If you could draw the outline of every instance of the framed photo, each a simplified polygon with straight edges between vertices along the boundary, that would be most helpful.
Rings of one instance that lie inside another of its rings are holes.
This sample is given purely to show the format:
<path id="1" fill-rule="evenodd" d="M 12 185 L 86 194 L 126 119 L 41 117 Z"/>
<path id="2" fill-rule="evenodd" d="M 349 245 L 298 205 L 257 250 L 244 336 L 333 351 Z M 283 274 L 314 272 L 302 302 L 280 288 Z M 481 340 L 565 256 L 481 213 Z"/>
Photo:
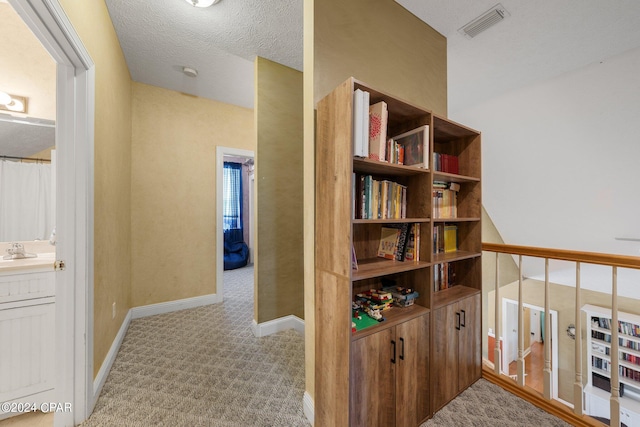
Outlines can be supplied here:
<path id="1" fill-rule="evenodd" d="M 429 125 L 425 125 L 418 128 L 394 137 L 392 138 L 398 145 L 403 147 L 404 155 L 403 165 L 421 167 L 427 169 L 429 168 L 428 158 L 429 158 Z"/>

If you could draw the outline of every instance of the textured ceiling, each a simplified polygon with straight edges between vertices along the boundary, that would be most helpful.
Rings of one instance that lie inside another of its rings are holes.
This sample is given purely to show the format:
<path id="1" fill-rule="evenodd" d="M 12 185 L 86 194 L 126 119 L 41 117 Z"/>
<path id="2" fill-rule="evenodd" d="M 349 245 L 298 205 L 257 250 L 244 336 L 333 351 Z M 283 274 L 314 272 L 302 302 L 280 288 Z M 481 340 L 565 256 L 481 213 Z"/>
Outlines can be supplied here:
<path id="1" fill-rule="evenodd" d="M 640 46 L 640 0 L 558 0 L 554 1 L 504 0 L 395 0 L 400 4 L 446 37 L 448 45 L 448 105 L 450 114 L 476 104 L 513 89 L 554 77 Z M 499 2 L 507 9 L 511 16 L 473 39 L 468 39 L 458 33 L 458 29 Z"/>
<path id="2" fill-rule="evenodd" d="M 0 155 L 18 157 L 30 157 L 38 153 L 55 145 L 55 125 L 53 120 L 24 118 L 17 122 L 15 117 L 0 113 Z"/>
<path id="3" fill-rule="evenodd" d="M 157 0 L 151 1 L 105 0 L 133 80 L 190 94 L 217 100 L 253 109 L 254 83 L 254 57 L 260 56 L 301 71 L 303 51 L 302 12 L 303 0 L 224 0 L 209 8 L 194 8 L 182 0 Z M 198 70 L 198 76 L 194 78 L 185 76 L 181 71 L 184 65 Z"/>

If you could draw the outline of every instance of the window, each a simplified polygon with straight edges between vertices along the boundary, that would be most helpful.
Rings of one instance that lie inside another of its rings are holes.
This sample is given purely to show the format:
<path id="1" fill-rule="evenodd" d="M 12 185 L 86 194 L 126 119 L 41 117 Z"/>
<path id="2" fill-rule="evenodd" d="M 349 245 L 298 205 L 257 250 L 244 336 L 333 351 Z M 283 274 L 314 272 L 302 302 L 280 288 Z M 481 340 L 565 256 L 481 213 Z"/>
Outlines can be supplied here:
<path id="1" fill-rule="evenodd" d="M 240 163 L 224 162 L 223 179 L 223 230 L 236 229 L 242 229 L 242 166 Z"/>

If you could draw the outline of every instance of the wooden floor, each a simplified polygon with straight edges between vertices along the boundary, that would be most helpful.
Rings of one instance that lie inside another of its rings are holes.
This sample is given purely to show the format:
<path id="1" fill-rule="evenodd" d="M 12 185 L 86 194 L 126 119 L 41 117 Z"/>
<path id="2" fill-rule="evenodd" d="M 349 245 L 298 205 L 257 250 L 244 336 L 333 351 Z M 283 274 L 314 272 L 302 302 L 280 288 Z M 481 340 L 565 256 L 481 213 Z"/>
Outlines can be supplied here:
<path id="1" fill-rule="evenodd" d="M 531 351 L 525 358 L 525 384 L 538 392 L 543 393 L 543 380 L 544 358 L 544 344 L 540 342 L 535 342 L 530 346 Z M 509 364 L 509 375 L 517 375 L 517 362 L 514 361 Z"/>
<path id="2" fill-rule="evenodd" d="M 10 418 L 0 421 L 0 427 L 49 427 L 53 426 L 53 421 L 54 413 L 49 413 L 34 412 Z"/>

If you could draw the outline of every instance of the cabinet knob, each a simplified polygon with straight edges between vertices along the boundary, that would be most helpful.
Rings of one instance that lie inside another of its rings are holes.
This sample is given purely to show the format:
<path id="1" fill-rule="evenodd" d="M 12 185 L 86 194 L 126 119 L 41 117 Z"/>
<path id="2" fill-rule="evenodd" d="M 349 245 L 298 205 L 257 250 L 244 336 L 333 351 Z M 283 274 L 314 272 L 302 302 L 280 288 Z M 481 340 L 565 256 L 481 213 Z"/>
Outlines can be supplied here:
<path id="1" fill-rule="evenodd" d="M 456 312 L 456 329 L 459 330 L 461 329 L 461 316 L 459 312 Z"/>
<path id="2" fill-rule="evenodd" d="M 395 340 L 391 340 L 391 343 L 393 347 L 393 355 L 391 361 L 391 363 L 395 364 L 396 362 L 396 344 Z"/>
<path id="3" fill-rule="evenodd" d="M 401 345 L 401 351 L 400 360 L 404 360 L 405 348 L 405 343 L 404 338 L 401 337 L 400 339 Z"/>

